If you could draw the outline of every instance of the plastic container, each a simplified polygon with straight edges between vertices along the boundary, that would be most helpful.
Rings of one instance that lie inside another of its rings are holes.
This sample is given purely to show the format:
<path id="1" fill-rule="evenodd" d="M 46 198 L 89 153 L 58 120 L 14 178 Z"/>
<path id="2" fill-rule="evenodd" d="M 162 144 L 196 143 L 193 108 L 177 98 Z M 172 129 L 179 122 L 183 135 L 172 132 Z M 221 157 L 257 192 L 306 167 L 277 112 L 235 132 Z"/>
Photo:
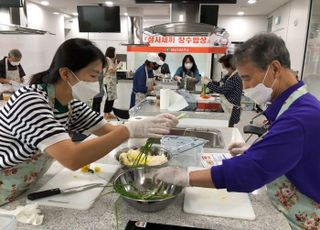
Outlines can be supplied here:
<path id="1" fill-rule="evenodd" d="M 17 224 L 16 219 L 14 215 L 10 215 L 0 214 L 0 229 L 3 230 L 15 230 L 17 226 Z"/>
<path id="2" fill-rule="evenodd" d="M 189 167 L 189 166 L 198 167 L 202 166 L 200 157 L 204 146 L 208 141 L 204 139 L 194 137 L 184 136 L 173 136 L 169 135 L 171 136 L 166 136 L 162 137 L 160 141 L 162 148 L 166 149 L 172 154 L 172 158 L 168 164 L 172 166 Z"/>

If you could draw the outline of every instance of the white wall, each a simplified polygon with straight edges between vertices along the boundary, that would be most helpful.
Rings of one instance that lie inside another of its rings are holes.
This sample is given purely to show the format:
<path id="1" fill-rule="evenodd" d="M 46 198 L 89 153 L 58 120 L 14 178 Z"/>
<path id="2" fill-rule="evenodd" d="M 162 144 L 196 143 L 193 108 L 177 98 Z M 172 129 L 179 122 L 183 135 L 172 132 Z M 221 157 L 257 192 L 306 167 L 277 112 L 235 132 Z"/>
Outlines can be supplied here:
<path id="1" fill-rule="evenodd" d="M 0 57 L 7 56 L 8 50 L 15 48 L 19 49 L 22 53 L 23 57 L 22 56 L 21 64 L 25 70 L 27 77 L 37 72 L 42 71 L 48 68 L 50 64 L 54 54 L 59 45 L 64 41 L 64 21 L 63 16 L 59 15 L 55 15 L 38 5 L 27 2 L 28 23 L 30 28 L 35 28 L 45 30 L 55 34 L 56 35 L 0 35 Z"/>
<path id="2" fill-rule="evenodd" d="M 309 8 L 310 0 L 292 0 L 286 4 L 276 10 L 269 15 L 269 17 L 273 16 L 274 17 L 279 16 L 281 17 L 279 26 L 273 22 L 272 28 L 272 32 L 277 34 L 283 38 L 290 53 L 291 61 L 291 68 L 296 71 L 299 71 L 299 77 L 302 72 L 303 59 L 307 34 Z"/>
<path id="3" fill-rule="evenodd" d="M 230 37 L 231 41 L 238 42 L 246 41 L 248 39 L 258 33 L 265 32 L 267 31 L 267 17 L 265 16 L 227 16 L 219 15 L 218 20 L 218 24 L 219 26 L 224 28 L 230 33 Z"/>
<path id="4" fill-rule="evenodd" d="M 125 16 L 121 16 L 121 33 L 89 33 L 79 32 L 79 27 L 78 20 L 77 16 L 76 18 L 67 19 L 65 20 L 66 34 L 66 39 L 75 38 L 75 37 L 82 38 L 90 39 L 92 41 L 101 49 L 104 54 L 106 52 L 105 51 L 108 46 L 112 46 L 116 48 L 116 52 L 119 54 L 125 54 L 127 53 L 126 46 L 122 46 L 121 43 L 127 43 L 128 38 L 127 25 L 127 17 Z"/>

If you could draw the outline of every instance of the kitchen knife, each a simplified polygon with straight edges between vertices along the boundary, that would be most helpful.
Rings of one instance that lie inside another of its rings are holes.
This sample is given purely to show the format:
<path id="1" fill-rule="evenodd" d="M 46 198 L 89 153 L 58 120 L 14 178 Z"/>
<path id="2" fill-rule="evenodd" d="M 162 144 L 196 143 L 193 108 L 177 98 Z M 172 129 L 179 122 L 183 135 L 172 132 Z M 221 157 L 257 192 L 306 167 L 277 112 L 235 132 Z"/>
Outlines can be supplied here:
<path id="1" fill-rule="evenodd" d="M 50 196 L 61 194 L 66 194 L 84 191 L 85 190 L 91 189 L 93 188 L 106 186 L 105 184 L 101 183 L 94 183 L 90 184 L 78 186 L 67 188 L 65 189 L 57 188 L 46 190 L 36 192 L 28 194 L 27 197 L 30 200 L 34 200 Z"/>

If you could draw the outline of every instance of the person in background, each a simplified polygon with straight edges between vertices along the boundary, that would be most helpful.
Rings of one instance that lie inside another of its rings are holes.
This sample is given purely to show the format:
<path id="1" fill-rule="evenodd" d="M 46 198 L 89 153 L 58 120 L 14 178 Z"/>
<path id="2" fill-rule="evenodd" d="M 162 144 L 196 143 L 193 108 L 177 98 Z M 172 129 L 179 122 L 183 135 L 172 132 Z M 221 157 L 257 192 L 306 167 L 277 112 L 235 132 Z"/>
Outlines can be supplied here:
<path id="1" fill-rule="evenodd" d="M 130 109 L 131 108 L 141 101 L 146 97 L 147 92 L 152 92 L 150 91 L 154 90 L 153 85 L 148 85 L 147 82 L 149 78 L 153 78 L 154 76 L 153 71 L 156 71 L 163 63 L 160 58 L 156 53 L 149 53 L 145 61 L 136 71 L 133 78 L 133 87 L 131 95 L 130 105 Z"/>
<path id="2" fill-rule="evenodd" d="M 119 68 L 120 68 L 119 63 L 117 63 L 116 56 L 116 51 L 114 47 L 108 47 L 105 54 L 106 58 L 106 64 L 103 82 L 106 88 L 106 93 L 107 97 L 105 102 L 104 111 L 104 118 L 108 120 L 117 118 L 113 115 L 114 114 L 111 114 L 113 107 L 114 102 L 117 97 L 117 77 L 116 73 Z"/>
<path id="3" fill-rule="evenodd" d="M 21 52 L 17 49 L 13 49 L 9 51 L 8 56 L 3 58 L 0 62 L 0 83 L 7 84 L 20 84 L 24 82 L 23 76 L 24 78 L 25 74 L 25 73 L 20 63 L 22 56 Z"/>
<path id="4" fill-rule="evenodd" d="M 242 86 L 242 81 L 239 75 L 236 70 L 236 68 L 234 65 L 233 57 L 232 53 L 227 55 L 223 56 L 219 59 L 219 64 L 220 62 L 225 73 L 226 73 L 224 77 L 225 81 L 221 86 L 214 83 L 207 77 L 202 77 L 201 80 L 202 84 L 205 84 L 213 92 L 221 94 L 221 99 L 226 111 L 231 114 L 229 121 L 229 127 L 232 127 L 240 121 L 241 108 Z"/>
<path id="5" fill-rule="evenodd" d="M 94 96 L 92 104 L 92 110 L 100 114 L 101 112 L 101 104 L 104 94 L 105 96 L 105 91 L 103 82 L 104 76 L 103 72 L 102 71 L 99 75 L 98 79 L 99 85 L 99 92 L 98 94 Z"/>
<path id="6" fill-rule="evenodd" d="M 292 229 L 320 229 L 320 145 L 319 141 L 320 119 L 320 102 L 308 92 L 306 86 L 302 81 L 298 82 L 290 67 L 290 56 L 283 40 L 275 34 L 266 33 L 256 35 L 237 47 L 234 55 L 237 61 L 237 70 L 243 82 L 244 93 L 260 105 L 271 102 L 264 113 L 271 125 L 268 132 L 258 141 L 246 150 L 243 147 L 243 154 L 229 159 L 223 160 L 222 165 L 199 171 L 195 171 L 188 173 L 184 169 L 170 167 L 162 168 L 156 173 L 155 178 L 171 184 L 178 184 L 183 186 L 212 187 L 220 189 L 226 189 L 231 192 L 251 192 L 266 185 L 269 197 L 274 205 L 287 219 Z M 235 151 L 232 146 L 230 152 Z"/>
<path id="7" fill-rule="evenodd" d="M 178 68 L 174 76 L 174 79 L 177 81 L 181 88 L 183 88 L 182 84 L 184 84 L 189 85 L 186 83 L 190 82 L 190 86 L 191 84 L 193 87 L 189 87 L 194 89 L 194 85 L 199 82 L 201 77 L 198 70 L 197 66 L 194 59 L 192 55 L 187 55 L 183 58 L 182 62 L 182 66 Z"/>
<path id="8" fill-rule="evenodd" d="M 167 63 L 165 63 L 166 58 L 166 54 L 164 53 L 158 53 L 159 58 L 160 56 L 161 61 L 163 61 L 163 64 L 160 69 L 160 73 L 164 75 L 167 74 L 171 74 L 169 67 Z"/>
<path id="9" fill-rule="evenodd" d="M 168 134 L 170 129 L 178 124 L 177 118 L 170 114 L 162 114 L 140 121 L 128 122 L 124 125 L 114 126 L 110 124 L 100 115 L 89 108 L 85 102 L 93 98 L 99 91 L 98 78 L 103 69 L 105 58 L 102 52 L 90 40 L 76 38 L 67 40 L 59 47 L 48 70 L 33 75 L 29 86 L 25 86 L 16 91 L 5 106 L 0 111 L 1 148 L 0 155 L 0 205 L 10 202 L 37 181 L 46 171 L 54 159 L 70 170 L 76 170 L 103 157 L 129 138 L 149 137 L 158 138 L 163 134 Z M 71 141 L 69 133 L 77 132 L 85 134 L 93 134 L 98 137 L 80 143 L 75 143 Z"/>

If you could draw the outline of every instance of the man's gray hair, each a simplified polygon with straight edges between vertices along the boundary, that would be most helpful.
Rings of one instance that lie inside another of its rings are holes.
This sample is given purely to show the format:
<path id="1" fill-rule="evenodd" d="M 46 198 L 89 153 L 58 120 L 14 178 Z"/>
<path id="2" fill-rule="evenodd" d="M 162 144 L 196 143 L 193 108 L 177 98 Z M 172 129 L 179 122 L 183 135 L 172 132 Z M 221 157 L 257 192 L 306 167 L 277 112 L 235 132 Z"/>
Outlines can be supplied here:
<path id="1" fill-rule="evenodd" d="M 284 41 L 278 36 L 274 34 L 270 33 L 263 33 L 256 35 L 237 47 L 234 55 L 237 62 L 245 61 L 247 60 L 252 61 L 255 66 L 265 71 L 274 59 L 280 62 L 282 66 L 286 68 L 290 68 L 291 64 L 290 63 L 290 55 Z"/>
<path id="2" fill-rule="evenodd" d="M 13 49 L 9 51 L 8 56 L 13 57 L 20 59 L 22 56 L 21 52 L 17 49 Z"/>

